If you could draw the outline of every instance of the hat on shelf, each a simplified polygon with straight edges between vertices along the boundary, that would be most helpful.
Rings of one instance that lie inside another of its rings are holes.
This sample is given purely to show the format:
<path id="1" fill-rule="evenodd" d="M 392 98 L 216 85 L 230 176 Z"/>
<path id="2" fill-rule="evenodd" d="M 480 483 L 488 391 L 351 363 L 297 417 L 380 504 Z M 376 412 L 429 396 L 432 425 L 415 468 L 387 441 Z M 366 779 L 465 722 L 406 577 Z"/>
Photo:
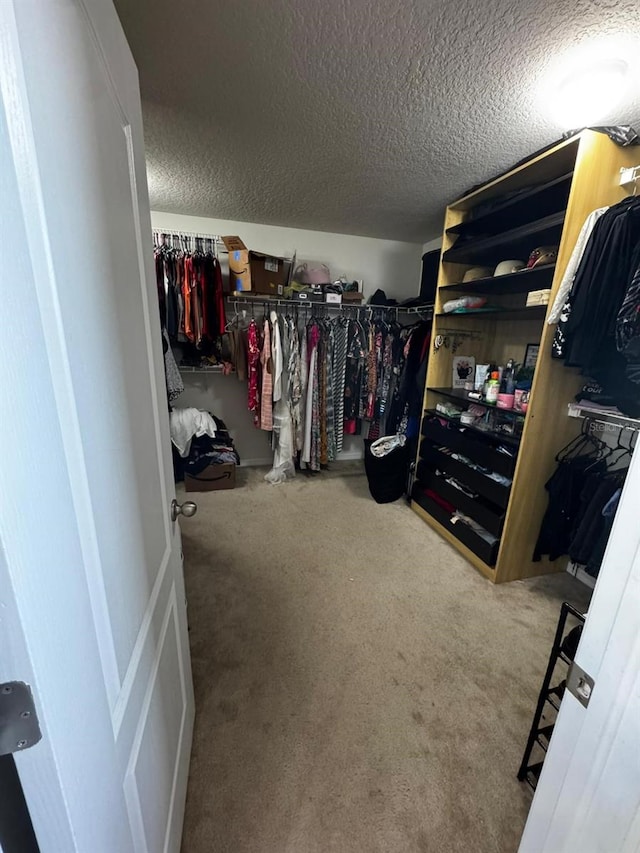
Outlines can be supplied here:
<path id="1" fill-rule="evenodd" d="M 465 272 L 461 282 L 466 283 L 491 276 L 491 269 L 487 267 L 472 267 Z"/>
<path id="2" fill-rule="evenodd" d="M 543 246 L 542 247 L 538 247 L 531 252 L 526 267 L 530 269 L 543 265 L 556 263 L 558 246 Z"/>
<path id="3" fill-rule="evenodd" d="M 523 261 L 510 259 L 512 260 L 507 260 L 498 263 L 493 274 L 496 277 L 507 275 L 521 271 L 525 266 Z"/>

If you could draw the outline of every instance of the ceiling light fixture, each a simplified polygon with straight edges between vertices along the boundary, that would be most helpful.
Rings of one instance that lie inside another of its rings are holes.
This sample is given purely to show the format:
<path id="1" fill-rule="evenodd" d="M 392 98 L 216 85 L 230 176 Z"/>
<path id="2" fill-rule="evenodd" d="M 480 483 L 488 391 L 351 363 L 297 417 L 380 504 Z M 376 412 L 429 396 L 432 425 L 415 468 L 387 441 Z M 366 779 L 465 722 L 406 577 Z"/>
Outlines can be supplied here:
<path id="1" fill-rule="evenodd" d="M 550 105 L 554 119 L 565 129 L 574 129 L 592 125 L 605 118 L 611 117 L 614 111 L 626 96 L 629 87 L 628 72 L 628 63 L 619 59 L 603 59 L 587 66 L 577 68 L 563 78 L 555 90 L 549 92 Z"/>

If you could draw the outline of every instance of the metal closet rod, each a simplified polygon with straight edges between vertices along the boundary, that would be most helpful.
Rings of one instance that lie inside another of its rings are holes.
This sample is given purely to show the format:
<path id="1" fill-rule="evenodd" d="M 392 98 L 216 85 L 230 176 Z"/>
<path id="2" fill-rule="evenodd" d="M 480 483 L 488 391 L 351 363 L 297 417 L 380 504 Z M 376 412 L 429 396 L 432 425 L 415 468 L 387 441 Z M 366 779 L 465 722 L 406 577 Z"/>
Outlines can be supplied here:
<path id="1" fill-rule="evenodd" d="M 432 314 L 434 305 L 414 306 L 402 306 L 394 305 L 388 306 L 363 304 L 331 303 L 320 301 L 290 300 L 278 297 L 262 296 L 258 295 L 238 297 L 228 294 L 226 298 L 232 303 L 237 310 L 239 306 L 245 309 L 249 306 L 272 305 L 289 305 L 304 309 L 311 308 L 325 308 L 339 310 L 348 310 L 367 311 L 371 313 L 375 311 L 396 311 L 396 317 L 399 313 L 416 314 Z"/>
<path id="2" fill-rule="evenodd" d="M 183 237 L 200 239 L 215 242 L 224 245 L 221 237 L 217 235 L 212 235 L 195 232 L 181 231 L 183 230 L 167 229 L 153 228 L 152 233 L 154 237 L 166 237 L 170 238 L 174 237 L 183 238 Z"/>

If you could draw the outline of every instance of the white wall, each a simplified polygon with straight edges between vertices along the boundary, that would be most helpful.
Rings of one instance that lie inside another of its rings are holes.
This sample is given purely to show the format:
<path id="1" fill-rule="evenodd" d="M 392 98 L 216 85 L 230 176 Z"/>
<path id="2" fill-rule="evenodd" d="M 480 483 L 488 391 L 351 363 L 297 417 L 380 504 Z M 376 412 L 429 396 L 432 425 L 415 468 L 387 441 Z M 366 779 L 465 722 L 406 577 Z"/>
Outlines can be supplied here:
<path id="1" fill-rule="evenodd" d="M 328 264 L 333 278 L 344 275 L 350 280 L 363 279 L 365 300 L 379 287 L 389 296 L 400 300 L 418 295 L 423 247 L 419 244 L 298 229 L 151 211 L 153 228 L 217 235 L 238 235 L 248 248 L 279 256 L 290 256 L 295 249 L 299 260 L 311 260 Z M 181 406 L 193 406 L 212 411 L 225 421 L 234 439 L 243 464 L 268 464 L 273 460 L 267 433 L 253 428 L 251 416 L 247 409 L 247 386 L 234 376 L 225 377 L 219 374 L 184 374 L 185 391 L 176 403 Z M 364 454 L 361 438 L 345 436 L 344 449 L 339 459 L 359 458 Z"/>

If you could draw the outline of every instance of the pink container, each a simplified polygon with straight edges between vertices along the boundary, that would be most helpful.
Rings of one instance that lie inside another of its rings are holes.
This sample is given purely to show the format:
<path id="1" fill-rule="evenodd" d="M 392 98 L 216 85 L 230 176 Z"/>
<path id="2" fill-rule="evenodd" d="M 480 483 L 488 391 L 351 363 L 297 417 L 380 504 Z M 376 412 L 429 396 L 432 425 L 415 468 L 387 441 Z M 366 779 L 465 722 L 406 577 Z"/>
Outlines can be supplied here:
<path id="1" fill-rule="evenodd" d="M 525 413 L 528 408 L 529 395 L 531 393 L 527 390 L 516 389 L 514 399 L 514 409 L 519 412 Z"/>
<path id="2" fill-rule="evenodd" d="M 497 400 L 497 408 L 504 409 L 511 409 L 514 407 L 515 397 L 513 394 L 499 394 Z"/>

